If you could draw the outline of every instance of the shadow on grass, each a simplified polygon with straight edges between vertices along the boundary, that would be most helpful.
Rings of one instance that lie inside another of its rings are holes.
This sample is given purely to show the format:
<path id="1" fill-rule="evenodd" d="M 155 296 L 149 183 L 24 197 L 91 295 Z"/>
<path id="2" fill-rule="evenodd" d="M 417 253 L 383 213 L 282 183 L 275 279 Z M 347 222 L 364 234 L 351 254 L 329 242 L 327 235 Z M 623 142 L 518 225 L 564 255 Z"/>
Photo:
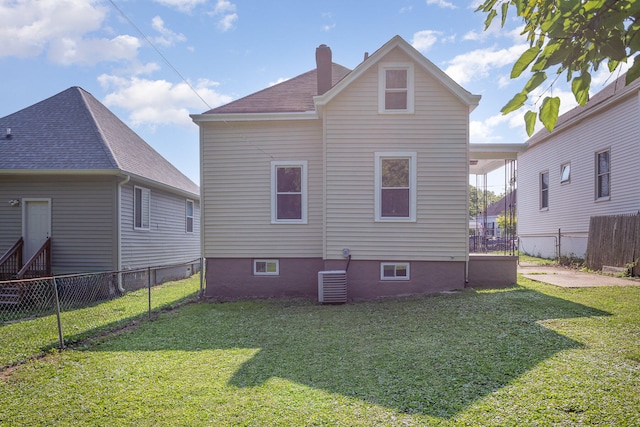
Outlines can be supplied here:
<path id="1" fill-rule="evenodd" d="M 248 301 L 224 304 L 201 304 L 187 307 L 169 319 L 155 322 L 131 335 L 88 350 L 150 351 L 171 349 L 191 351 L 206 349 L 259 348 L 255 356 L 240 367 L 229 380 L 229 385 L 240 388 L 259 386 L 276 377 L 412 414 L 424 414 L 445 418 L 451 418 L 479 399 L 505 386 L 543 361 L 562 351 L 581 347 L 580 343 L 539 325 L 539 320 L 609 315 L 608 313 L 528 289 L 517 287 L 506 291 L 476 293 L 469 291 L 455 294 L 377 301 L 341 306 L 320 306 L 307 302 L 281 300 L 267 301 Z"/>

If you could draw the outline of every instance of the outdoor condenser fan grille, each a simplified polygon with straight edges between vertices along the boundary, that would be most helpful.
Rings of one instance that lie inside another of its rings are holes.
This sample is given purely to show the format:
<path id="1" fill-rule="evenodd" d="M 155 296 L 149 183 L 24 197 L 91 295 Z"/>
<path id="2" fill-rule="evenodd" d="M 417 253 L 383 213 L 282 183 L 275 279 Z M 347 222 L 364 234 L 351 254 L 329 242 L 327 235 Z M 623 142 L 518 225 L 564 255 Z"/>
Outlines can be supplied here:
<path id="1" fill-rule="evenodd" d="M 330 304 L 335 303 L 346 303 L 347 299 L 347 272 L 344 270 L 336 270 L 332 271 L 322 271 L 318 272 L 318 298 L 320 303 L 326 303 Z"/>

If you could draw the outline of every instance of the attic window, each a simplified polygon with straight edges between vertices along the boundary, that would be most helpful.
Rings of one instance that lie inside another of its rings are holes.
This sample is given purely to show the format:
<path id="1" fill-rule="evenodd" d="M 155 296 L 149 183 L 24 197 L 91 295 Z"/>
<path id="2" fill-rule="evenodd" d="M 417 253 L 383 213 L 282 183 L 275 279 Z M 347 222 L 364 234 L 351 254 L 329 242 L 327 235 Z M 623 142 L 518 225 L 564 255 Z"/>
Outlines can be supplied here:
<path id="1" fill-rule="evenodd" d="M 388 63 L 379 65 L 379 113 L 413 113 L 414 109 L 414 75 L 412 63 Z"/>

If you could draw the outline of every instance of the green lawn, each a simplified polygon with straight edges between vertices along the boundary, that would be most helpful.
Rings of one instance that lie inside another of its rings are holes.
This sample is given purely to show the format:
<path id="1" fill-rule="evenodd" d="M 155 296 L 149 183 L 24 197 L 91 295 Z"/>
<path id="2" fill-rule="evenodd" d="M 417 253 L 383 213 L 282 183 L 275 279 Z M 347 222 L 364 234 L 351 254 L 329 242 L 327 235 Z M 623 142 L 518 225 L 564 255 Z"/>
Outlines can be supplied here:
<path id="1" fill-rule="evenodd" d="M 70 343 L 130 324 L 149 315 L 149 290 L 144 288 L 133 292 L 128 292 L 122 297 L 89 305 L 82 308 L 70 309 L 60 313 L 64 342 Z M 11 322 L 4 324 L 0 323 L 0 367 L 19 363 L 31 357 L 39 355 L 59 346 L 57 315 L 51 314 L 24 321 Z M 151 310 L 156 312 L 164 308 L 178 305 L 186 300 L 198 298 L 201 277 L 197 274 L 189 278 L 165 283 L 151 288 Z"/>
<path id="2" fill-rule="evenodd" d="M 591 425 L 640 426 L 640 286 L 564 290 L 521 278 L 518 286 L 503 290 L 471 291 L 375 301 L 338 306 L 321 306 L 305 300 L 275 300 L 190 304 L 114 336 L 35 360 L 3 373 L 0 382 L 0 425 L 253 426 L 488 425 Z"/>

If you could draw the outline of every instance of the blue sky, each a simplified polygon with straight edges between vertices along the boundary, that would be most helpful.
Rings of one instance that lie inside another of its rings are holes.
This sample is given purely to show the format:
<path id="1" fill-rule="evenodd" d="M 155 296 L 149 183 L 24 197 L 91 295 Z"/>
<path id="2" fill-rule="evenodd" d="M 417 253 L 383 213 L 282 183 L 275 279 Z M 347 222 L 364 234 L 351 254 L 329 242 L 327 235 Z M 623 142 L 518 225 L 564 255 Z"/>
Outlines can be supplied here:
<path id="1" fill-rule="evenodd" d="M 487 32 L 483 31 L 484 14 L 474 12 L 480 0 L 455 1 L 439 0 L 338 0 L 311 1 L 291 0 L 55 0 L 0 0 L 0 66 L 2 78 L 0 118 L 74 86 L 80 86 L 94 95 L 159 152 L 195 182 L 199 184 L 198 129 L 189 117 L 315 68 L 315 48 L 322 43 L 331 46 L 334 62 L 352 69 L 362 61 L 365 52 L 372 53 L 395 35 L 401 36 L 471 93 L 483 95 L 480 105 L 471 115 L 471 143 L 493 142 L 518 143 L 526 140 L 522 117 L 524 110 L 503 117 L 498 110 L 520 89 L 528 76 L 513 81 L 508 78 L 512 64 L 528 46 L 520 32 L 521 22 L 511 18 L 503 30 L 495 23 Z M 548 92 L 562 98 L 562 112 L 576 104 L 562 77 Z M 592 91 L 600 91 L 608 76 L 601 73 L 593 78 Z M 489 181 L 490 191 L 502 192 L 503 175 Z M 534 107 L 535 96 L 527 108 Z"/>

